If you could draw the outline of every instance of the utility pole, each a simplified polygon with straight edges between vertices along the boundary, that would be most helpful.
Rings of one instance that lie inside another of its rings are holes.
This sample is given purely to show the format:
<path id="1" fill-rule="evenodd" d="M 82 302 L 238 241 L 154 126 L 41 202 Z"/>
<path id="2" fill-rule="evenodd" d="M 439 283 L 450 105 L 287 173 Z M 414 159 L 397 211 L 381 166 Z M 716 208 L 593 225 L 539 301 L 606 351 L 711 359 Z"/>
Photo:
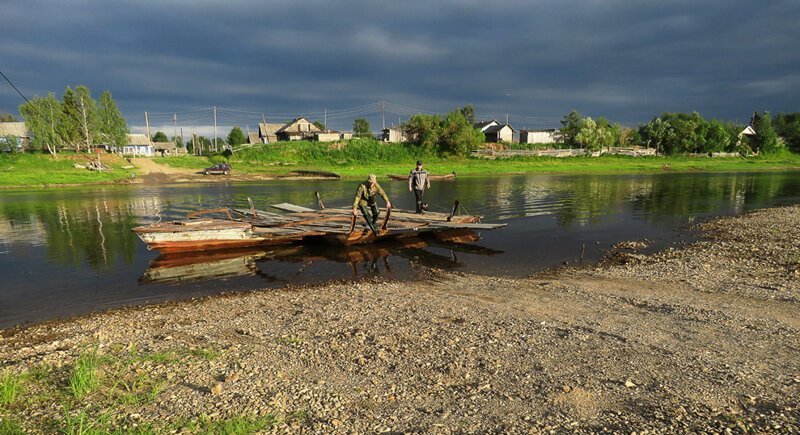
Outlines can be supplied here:
<path id="1" fill-rule="evenodd" d="M 385 125 L 385 113 L 384 108 L 385 110 L 385 105 L 383 100 L 381 100 L 381 110 L 382 126 L 382 130 L 386 128 Z"/>
<path id="2" fill-rule="evenodd" d="M 265 136 L 261 138 L 262 142 L 262 143 L 266 143 L 269 140 L 268 135 L 266 123 L 266 118 L 264 114 L 262 114 L 262 121 L 264 125 L 264 132 Z M 261 135 L 261 130 L 259 126 L 259 135 Z"/>
<path id="3" fill-rule="evenodd" d="M 152 145 L 152 142 L 151 137 L 149 123 L 148 114 L 145 110 L 144 114 L 146 125 L 146 132 L 150 145 Z"/>
<path id="4" fill-rule="evenodd" d="M 186 147 L 186 145 L 183 139 L 184 138 L 183 129 L 181 126 L 180 133 L 181 143 L 184 148 Z M 177 146 L 176 147 L 177 149 Z"/>
<path id="5" fill-rule="evenodd" d="M 217 136 L 217 111 L 216 106 L 213 107 L 214 127 L 214 151 L 218 153 Z"/>
<path id="6" fill-rule="evenodd" d="M 175 143 L 177 148 L 177 114 L 173 112 L 174 133 L 173 140 Z"/>
<path id="7" fill-rule="evenodd" d="M 510 115 L 506 114 L 506 125 L 510 124 L 509 123 L 509 116 Z"/>
<path id="8" fill-rule="evenodd" d="M 324 108 L 324 121 L 323 123 L 325 131 L 327 131 L 327 108 Z"/>

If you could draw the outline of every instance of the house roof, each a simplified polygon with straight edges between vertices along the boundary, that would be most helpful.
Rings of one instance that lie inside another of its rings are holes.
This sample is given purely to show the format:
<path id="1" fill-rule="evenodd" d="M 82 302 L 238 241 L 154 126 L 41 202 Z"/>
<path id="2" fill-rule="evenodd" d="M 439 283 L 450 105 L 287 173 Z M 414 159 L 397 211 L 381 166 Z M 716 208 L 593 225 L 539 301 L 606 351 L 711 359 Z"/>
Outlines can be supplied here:
<path id="1" fill-rule="evenodd" d="M 743 129 L 740 133 L 742 135 L 744 135 L 755 136 L 756 134 L 755 130 L 750 126 L 749 125 Z"/>
<path id="2" fill-rule="evenodd" d="M 146 134 L 128 134 L 128 145 L 151 145 L 150 140 Z"/>
<path id="3" fill-rule="evenodd" d="M 277 131 L 284 127 L 285 123 L 259 123 L 259 133 L 258 133 L 260 137 L 274 136 Z"/>
<path id="4" fill-rule="evenodd" d="M 483 131 L 488 127 L 492 126 L 493 125 L 499 125 L 499 122 L 495 120 L 492 120 L 488 121 L 483 121 L 475 122 L 473 125 L 474 127 Z"/>
<path id="5" fill-rule="evenodd" d="M 0 136 L 30 137 L 26 129 L 24 122 L 0 122 Z"/>
<path id="6" fill-rule="evenodd" d="M 253 143 L 258 143 L 262 142 L 259 140 L 259 133 L 257 132 L 250 132 L 248 135 L 248 143 L 255 144 Z"/>
<path id="7" fill-rule="evenodd" d="M 281 128 L 274 133 L 285 133 L 289 134 L 294 133 L 305 133 L 322 132 L 319 128 L 304 117 L 299 117 L 289 122 Z M 309 130 L 300 130 L 299 124 L 306 124 L 306 123 L 310 125 Z"/>
<path id="8" fill-rule="evenodd" d="M 403 126 L 401 125 L 396 125 L 398 126 L 393 126 L 383 129 L 383 131 L 388 131 L 392 130 L 397 131 L 403 131 Z"/>
<path id="9" fill-rule="evenodd" d="M 154 142 L 153 145 L 154 149 L 158 151 L 161 150 L 173 150 L 177 148 L 175 142 Z"/>
<path id="10" fill-rule="evenodd" d="M 489 133 L 489 134 L 498 132 L 502 130 L 503 128 L 507 127 L 511 129 L 511 130 L 515 132 L 516 130 L 508 124 L 503 124 L 501 125 L 495 125 L 488 127 L 485 131 L 484 129 L 484 133 Z"/>

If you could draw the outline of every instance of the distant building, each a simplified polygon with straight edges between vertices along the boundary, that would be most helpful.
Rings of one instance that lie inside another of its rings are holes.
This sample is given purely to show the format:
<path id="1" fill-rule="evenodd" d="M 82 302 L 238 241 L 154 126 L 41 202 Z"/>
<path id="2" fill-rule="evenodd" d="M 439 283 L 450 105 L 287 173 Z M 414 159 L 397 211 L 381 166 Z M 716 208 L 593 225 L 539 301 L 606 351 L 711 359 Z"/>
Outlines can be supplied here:
<path id="1" fill-rule="evenodd" d="M 128 144 L 122 147 L 120 151 L 118 146 L 116 150 L 121 152 L 124 155 L 151 157 L 154 155 L 154 149 L 149 137 L 145 134 L 128 134 Z"/>
<path id="2" fill-rule="evenodd" d="M 154 155 L 167 156 L 176 156 L 186 154 L 185 148 L 178 147 L 175 142 L 153 142 L 153 149 Z"/>
<path id="3" fill-rule="evenodd" d="M 340 140 L 340 133 L 336 131 L 322 131 L 314 134 L 314 140 L 321 142 L 332 142 Z"/>
<path id="4" fill-rule="evenodd" d="M 283 141 L 309 140 L 314 138 L 316 134 L 323 131 L 304 117 L 300 117 L 291 121 L 275 132 L 278 140 Z"/>
<path id="5" fill-rule="evenodd" d="M 28 147 L 30 143 L 30 134 L 27 130 L 24 122 L 0 122 L 0 148 L 24 149 Z"/>
<path id="6" fill-rule="evenodd" d="M 537 144 L 542 144 L 557 143 L 561 141 L 560 132 L 558 129 L 544 129 L 542 130 L 520 130 L 520 143 Z"/>
<path id="7" fill-rule="evenodd" d="M 259 123 L 259 130 L 258 135 L 261 143 L 273 143 L 279 140 L 277 137 L 276 132 L 285 126 L 282 122 L 281 124 L 273 123 Z"/>
<path id="8" fill-rule="evenodd" d="M 517 131 L 507 124 L 498 125 L 492 125 L 483 130 L 487 142 L 492 143 L 501 142 L 510 143 L 513 141 L 514 133 Z"/>
<path id="9" fill-rule="evenodd" d="M 392 143 L 399 143 L 408 142 L 409 139 L 403 127 L 404 126 L 391 126 L 393 127 L 386 128 L 382 130 L 382 135 L 381 140 L 385 142 Z"/>
<path id="10" fill-rule="evenodd" d="M 499 121 L 493 120 L 489 120 L 491 121 L 483 121 L 475 122 L 472 126 L 481 131 L 481 132 L 485 133 L 487 129 L 491 127 L 500 125 Z"/>
<path id="11" fill-rule="evenodd" d="M 247 142 L 249 144 L 257 144 L 264 143 L 260 137 L 258 132 L 250 132 L 248 133 Z"/>
<path id="12" fill-rule="evenodd" d="M 351 132 L 340 132 L 340 139 L 343 140 L 347 140 L 352 139 L 353 135 L 353 133 Z"/>

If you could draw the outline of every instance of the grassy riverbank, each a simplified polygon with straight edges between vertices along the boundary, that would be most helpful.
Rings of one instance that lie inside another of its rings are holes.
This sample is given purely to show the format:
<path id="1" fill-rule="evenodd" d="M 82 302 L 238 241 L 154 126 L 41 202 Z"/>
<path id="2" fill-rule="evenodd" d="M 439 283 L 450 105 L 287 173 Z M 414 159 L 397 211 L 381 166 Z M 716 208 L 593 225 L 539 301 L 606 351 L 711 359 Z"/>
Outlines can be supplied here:
<path id="1" fill-rule="evenodd" d="M 562 433 L 634 432 L 663 433 L 794 433 L 800 430 L 800 371 L 797 302 L 800 297 L 800 206 L 762 210 L 697 225 L 707 237 L 690 245 L 646 256 L 635 251 L 647 243 L 619 244 L 602 265 L 591 268 L 563 268 L 523 279 L 434 271 L 420 281 L 396 282 L 377 280 L 245 293 L 111 311 L 73 319 L 0 332 L 0 433 L 251 433 L 261 431 L 324 433 Z"/>
<path id="2" fill-rule="evenodd" d="M 639 157 L 613 156 L 558 158 L 521 158 L 490 160 L 465 157 L 438 155 L 413 146 L 389 145 L 369 140 L 354 140 L 338 148 L 314 142 L 301 142 L 260 145 L 238 151 L 228 158 L 221 156 L 192 156 L 153 158 L 158 164 L 180 169 L 200 170 L 216 162 L 227 161 L 233 166 L 236 177 L 232 181 L 251 181 L 296 170 L 313 170 L 334 172 L 348 178 L 361 178 L 371 173 L 381 176 L 388 174 L 406 174 L 419 158 L 424 161 L 429 172 L 436 174 L 455 172 L 460 176 L 494 175 L 528 173 L 642 173 L 665 172 L 724 172 L 790 170 L 800 170 L 800 155 L 789 153 L 759 157 L 741 158 Z M 76 185 L 129 182 L 133 169 L 121 169 L 129 163 L 117 155 L 101 154 L 102 160 L 114 170 L 106 172 L 95 172 L 74 167 L 74 163 L 86 163 L 92 155 L 62 152 L 56 160 L 45 154 L 0 154 L 0 187 Z M 188 181 L 208 181 L 200 177 L 187 177 Z"/>
<path id="3" fill-rule="evenodd" d="M 235 152 L 228 160 L 237 172 L 243 173 L 279 174 L 294 170 L 317 170 L 334 172 L 346 177 L 363 177 L 370 173 L 381 175 L 393 173 L 406 174 L 419 158 L 424 161 L 429 172 L 436 174 L 455 172 L 461 176 L 482 175 L 495 175 L 517 173 L 625 173 L 673 171 L 678 172 L 721 172 L 783 170 L 800 169 L 800 155 L 788 153 L 770 156 L 739 158 L 642 157 L 612 156 L 560 158 L 521 158 L 490 160 L 466 157 L 437 155 L 412 146 L 390 145 L 372 141 L 355 141 L 339 149 L 331 149 L 325 144 L 302 142 L 287 144 L 262 145 Z M 208 166 L 213 161 L 219 161 L 222 157 L 204 157 L 187 156 L 178 158 L 164 159 L 160 163 L 176 167 L 198 169 Z"/>
<path id="4" fill-rule="evenodd" d="M 55 159 L 46 154 L 32 154 L 24 153 L 0 154 L 0 187 L 19 186 L 38 186 L 61 185 L 92 184 L 108 183 L 126 181 L 131 178 L 131 171 L 121 168 L 128 163 L 121 157 L 102 153 L 101 158 L 104 164 L 108 165 L 113 170 L 100 172 L 75 167 L 74 164 L 85 164 L 95 156 L 88 154 L 76 154 L 63 152 Z"/>

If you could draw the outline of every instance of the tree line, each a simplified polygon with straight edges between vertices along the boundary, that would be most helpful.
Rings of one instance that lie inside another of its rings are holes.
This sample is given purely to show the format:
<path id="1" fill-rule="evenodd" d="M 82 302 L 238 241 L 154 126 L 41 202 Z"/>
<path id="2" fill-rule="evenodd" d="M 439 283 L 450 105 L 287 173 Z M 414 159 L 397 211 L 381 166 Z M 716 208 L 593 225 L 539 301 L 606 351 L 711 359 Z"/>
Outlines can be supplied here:
<path id="1" fill-rule="evenodd" d="M 108 144 L 121 146 L 127 144 L 129 131 L 126 121 L 109 91 L 104 91 L 98 101 L 94 100 L 88 87 L 80 85 L 72 89 L 68 85 L 60 101 L 52 92 L 44 97 L 36 97 L 20 106 L 20 114 L 24 117 L 27 129 L 32 135 L 31 142 L 33 146 L 45 149 L 55 156 L 59 149 L 71 147 L 79 152 L 94 145 Z"/>
<path id="2" fill-rule="evenodd" d="M 639 126 L 635 129 L 612 123 L 601 117 L 594 119 L 582 116 L 579 112 L 573 110 L 562 119 L 560 133 L 565 145 L 581 147 L 590 150 L 598 150 L 606 147 L 638 145 L 656 149 L 659 154 L 668 155 L 695 153 L 729 152 L 774 154 L 788 149 L 796 152 L 800 152 L 800 113 L 779 114 L 774 121 L 769 112 L 754 112 L 751 122 L 752 132 L 744 131 L 747 126 L 731 122 L 714 119 L 708 120 L 696 112 L 688 113 L 678 113 L 666 112 Z"/>

